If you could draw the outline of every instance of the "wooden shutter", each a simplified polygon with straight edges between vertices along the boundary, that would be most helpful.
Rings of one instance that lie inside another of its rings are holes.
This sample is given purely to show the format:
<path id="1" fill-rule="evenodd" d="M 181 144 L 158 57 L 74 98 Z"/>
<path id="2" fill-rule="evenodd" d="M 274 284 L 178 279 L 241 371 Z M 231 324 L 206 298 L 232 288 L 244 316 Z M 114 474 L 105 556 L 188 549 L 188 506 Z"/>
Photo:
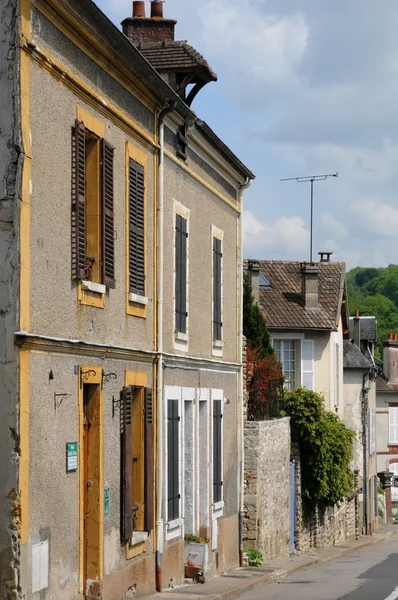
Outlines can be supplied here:
<path id="1" fill-rule="evenodd" d="M 312 391 L 314 390 L 314 345 L 313 340 L 301 340 L 301 383 L 302 387 Z"/>
<path id="2" fill-rule="evenodd" d="M 219 398 L 213 401 L 213 503 L 220 502 L 222 499 L 222 484 L 223 486 L 222 477 L 222 402 Z"/>
<path id="3" fill-rule="evenodd" d="M 187 239 L 188 235 L 187 230 L 187 220 L 179 215 L 176 215 L 176 252 L 175 261 L 176 271 L 175 292 L 176 304 L 175 308 L 176 316 L 176 332 L 186 333 L 187 313 L 186 299 L 187 281 Z"/>
<path id="4" fill-rule="evenodd" d="M 398 444 L 398 407 L 389 407 L 389 444 Z"/>
<path id="5" fill-rule="evenodd" d="M 122 541 L 126 542 L 131 539 L 133 532 L 133 466 L 132 443 L 132 406 L 134 390 L 133 387 L 124 387 L 121 393 L 121 467 L 122 492 L 121 497 L 122 502 L 121 513 L 121 522 Z"/>
<path id="6" fill-rule="evenodd" d="M 115 288 L 115 263 L 114 240 L 114 148 L 102 138 L 101 159 L 102 157 L 102 281 L 108 287 Z"/>
<path id="7" fill-rule="evenodd" d="M 72 131 L 72 279 L 85 279 L 86 243 L 86 174 L 85 163 L 86 159 L 85 144 L 85 128 L 84 123 L 76 120 L 74 129 Z"/>
<path id="8" fill-rule="evenodd" d="M 129 284 L 130 292 L 143 296 L 145 296 L 145 199 L 144 176 L 144 167 L 133 160 L 129 158 Z"/>
<path id="9" fill-rule="evenodd" d="M 145 531 L 151 531 L 154 526 L 154 433 L 153 410 L 153 394 L 151 388 L 145 388 L 145 527 L 144 525 Z"/>
<path id="10" fill-rule="evenodd" d="M 167 441 L 168 455 L 168 481 L 167 485 L 168 493 L 168 503 L 167 520 L 171 521 L 179 518 L 179 505 L 180 501 L 179 484 L 179 423 L 180 419 L 178 412 L 179 401 L 173 399 L 168 401 L 168 427 L 167 431 L 168 437 Z"/>
<path id="11" fill-rule="evenodd" d="M 336 341 L 335 346 L 335 358 L 334 362 L 335 368 L 335 384 L 334 405 L 335 407 L 339 407 L 340 395 L 340 348 L 338 343 Z"/>
<path id="12" fill-rule="evenodd" d="M 222 325 L 221 314 L 222 310 L 221 285 L 221 269 L 222 263 L 221 240 L 213 236 L 213 340 L 222 340 Z"/>

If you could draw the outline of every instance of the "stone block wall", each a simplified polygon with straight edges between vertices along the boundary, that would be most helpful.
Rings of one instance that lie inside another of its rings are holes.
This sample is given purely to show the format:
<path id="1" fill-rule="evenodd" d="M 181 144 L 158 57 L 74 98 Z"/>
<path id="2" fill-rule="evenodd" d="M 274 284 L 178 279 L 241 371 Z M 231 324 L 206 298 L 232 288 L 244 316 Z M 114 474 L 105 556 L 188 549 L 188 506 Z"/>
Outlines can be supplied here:
<path id="1" fill-rule="evenodd" d="M 304 517 L 301 496 L 301 470 L 299 450 L 296 444 L 292 444 L 292 454 L 296 462 L 295 481 L 296 494 L 295 495 L 295 543 L 296 551 L 304 553 L 312 549 L 317 549 L 343 543 L 348 540 L 359 538 L 359 525 L 358 521 L 359 511 L 358 496 L 356 493 L 346 498 L 338 505 L 327 507 L 316 507 L 312 514 Z"/>
<path id="2" fill-rule="evenodd" d="M 255 422 L 247 421 L 245 425 L 245 490 L 243 532 L 244 545 L 259 549 L 265 560 L 289 555 L 290 500 L 290 418 L 284 418 L 275 420 Z"/>

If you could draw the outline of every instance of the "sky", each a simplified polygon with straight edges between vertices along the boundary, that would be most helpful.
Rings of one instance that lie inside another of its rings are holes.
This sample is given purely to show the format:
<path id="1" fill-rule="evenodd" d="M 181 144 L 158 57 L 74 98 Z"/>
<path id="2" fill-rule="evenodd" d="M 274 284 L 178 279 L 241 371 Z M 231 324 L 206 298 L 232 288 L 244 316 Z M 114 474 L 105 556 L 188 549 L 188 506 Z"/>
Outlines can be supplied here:
<path id="1" fill-rule="evenodd" d="M 384 266 L 397 262 L 398 199 L 398 3 L 394 0 L 193 0 L 165 0 L 164 16 L 178 20 L 175 39 L 186 40 L 203 55 L 218 75 L 218 82 L 208 84 L 194 100 L 192 108 L 257 176 L 244 197 L 244 255 L 253 259 L 309 260 L 310 187 L 308 183 L 279 182 L 283 178 L 339 172 L 337 177 L 314 184 L 314 257 L 320 251 L 333 251 L 332 260 L 345 261 L 348 269 L 358 266 Z M 131 16 L 131 0 L 96 0 L 101 9 L 117 26 L 127 16 Z"/>

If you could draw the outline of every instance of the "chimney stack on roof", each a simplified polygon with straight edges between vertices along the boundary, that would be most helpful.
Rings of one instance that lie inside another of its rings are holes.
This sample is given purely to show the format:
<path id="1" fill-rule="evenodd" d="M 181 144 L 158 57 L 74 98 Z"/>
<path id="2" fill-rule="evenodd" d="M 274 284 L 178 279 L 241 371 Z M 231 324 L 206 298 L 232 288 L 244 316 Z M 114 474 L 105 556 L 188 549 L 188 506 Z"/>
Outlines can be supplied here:
<path id="1" fill-rule="evenodd" d="M 319 269 L 316 263 L 301 263 L 302 291 L 302 299 L 304 308 L 315 309 L 320 307 L 319 300 Z"/>
<path id="2" fill-rule="evenodd" d="M 127 18 L 122 21 L 122 30 L 124 34 L 133 44 L 139 48 L 148 48 L 161 42 L 165 43 L 170 42 L 174 42 L 175 36 L 175 26 L 178 21 L 163 18 L 163 1 L 159 0 L 151 0 L 151 17 L 147 19 L 145 9 L 145 2 L 142 0 L 134 0 L 133 5 L 133 16 Z"/>
<path id="3" fill-rule="evenodd" d="M 383 370 L 388 379 L 389 383 L 398 384 L 398 338 L 397 334 L 390 333 L 387 340 L 383 342 Z"/>
<path id="4" fill-rule="evenodd" d="M 323 251 L 325 252 L 320 252 L 318 253 L 320 257 L 320 262 L 331 262 L 330 259 L 330 258 L 333 253 L 331 252 L 327 252 Z"/>
<path id="5" fill-rule="evenodd" d="M 259 305 L 260 295 L 260 285 L 259 287 L 260 270 L 258 262 L 254 261 L 248 261 L 248 271 L 250 275 L 251 286 L 252 290 L 252 295 L 256 304 Z"/>

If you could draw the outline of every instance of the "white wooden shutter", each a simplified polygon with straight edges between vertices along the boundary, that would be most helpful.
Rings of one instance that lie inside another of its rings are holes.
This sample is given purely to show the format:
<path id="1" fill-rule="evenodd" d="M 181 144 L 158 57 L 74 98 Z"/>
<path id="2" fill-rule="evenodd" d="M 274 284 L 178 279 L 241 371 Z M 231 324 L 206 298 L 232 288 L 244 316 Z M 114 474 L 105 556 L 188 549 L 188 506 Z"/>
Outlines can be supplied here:
<path id="1" fill-rule="evenodd" d="M 314 344 L 313 340 L 301 340 L 301 386 L 309 390 L 314 390 Z"/>
<path id="2" fill-rule="evenodd" d="M 376 435 L 375 427 L 376 429 L 375 409 L 371 408 L 369 412 L 369 429 L 370 443 L 369 445 L 370 449 L 370 453 L 371 455 L 375 454 L 376 448 Z"/>
<path id="3" fill-rule="evenodd" d="M 391 489 L 391 499 L 394 503 L 398 501 L 398 482 L 396 478 L 398 478 L 398 463 L 391 463 L 389 466 L 389 471 L 393 473 L 395 477 L 392 482 Z"/>
<path id="4" fill-rule="evenodd" d="M 336 408 L 339 407 L 340 378 L 340 348 L 338 343 L 336 341 L 335 346 L 335 385 L 334 404 Z"/>
<path id="5" fill-rule="evenodd" d="M 389 444 L 398 444 L 398 407 L 389 407 Z"/>

